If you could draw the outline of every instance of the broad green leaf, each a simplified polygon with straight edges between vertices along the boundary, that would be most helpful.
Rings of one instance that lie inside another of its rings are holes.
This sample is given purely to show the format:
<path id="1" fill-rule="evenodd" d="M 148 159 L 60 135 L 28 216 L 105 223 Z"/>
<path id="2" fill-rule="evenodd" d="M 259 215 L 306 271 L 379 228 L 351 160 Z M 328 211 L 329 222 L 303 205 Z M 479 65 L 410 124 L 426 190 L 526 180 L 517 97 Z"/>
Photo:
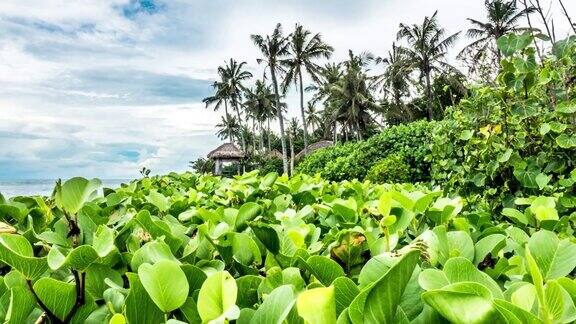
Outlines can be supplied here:
<path id="1" fill-rule="evenodd" d="M 74 306 L 76 301 L 76 289 L 75 285 L 56 280 L 56 279 L 44 277 L 35 282 L 33 287 L 40 300 L 45 304 L 47 308 L 53 312 L 59 319 L 64 320 Z"/>
<path id="2" fill-rule="evenodd" d="M 252 230 L 260 242 L 273 254 L 277 254 L 280 249 L 280 241 L 277 232 L 273 228 L 266 225 L 262 223 L 254 224 L 250 226 Z"/>
<path id="3" fill-rule="evenodd" d="M 232 276 L 226 271 L 221 271 L 209 276 L 204 282 L 200 290 L 198 298 L 198 312 L 204 323 L 218 318 L 236 305 L 237 295 L 237 287 L 236 282 Z"/>
<path id="4" fill-rule="evenodd" d="M 334 286 L 336 310 L 337 315 L 340 315 L 341 312 L 351 304 L 354 299 L 360 292 L 360 291 L 354 282 L 350 279 L 346 277 L 339 277 L 333 281 L 332 285 Z"/>
<path id="5" fill-rule="evenodd" d="M 141 265 L 138 269 L 138 274 L 143 286 L 152 299 L 161 310 L 166 313 L 173 311 L 183 305 L 188 295 L 189 285 L 185 275 L 178 263 L 168 260 L 161 260 L 153 265 L 147 264 Z"/>
<path id="6" fill-rule="evenodd" d="M 15 234 L 9 234 L 5 233 L 0 235 L 0 260 L 4 262 L 20 272 L 28 279 L 33 280 L 38 278 L 48 270 L 48 265 L 46 257 L 34 257 L 32 247 L 29 241 L 25 237 Z"/>
<path id="7" fill-rule="evenodd" d="M 252 202 L 248 202 L 243 204 L 238 211 L 238 213 L 235 224 L 237 230 L 240 231 L 244 230 L 249 222 L 259 215 L 261 211 L 261 206 L 256 203 Z"/>
<path id="8" fill-rule="evenodd" d="M 115 249 L 114 240 L 114 231 L 106 226 L 100 225 L 97 229 L 95 234 L 93 240 L 92 244 L 98 255 L 98 256 L 103 257 L 107 256 L 111 252 Z"/>
<path id="9" fill-rule="evenodd" d="M 179 262 L 174 256 L 171 251 L 169 246 L 162 241 L 154 241 L 148 242 L 135 252 L 131 260 L 131 267 L 133 271 L 137 271 L 142 264 L 147 263 L 153 264 L 159 261 L 164 260 L 170 260 L 175 262 Z"/>
<path id="10" fill-rule="evenodd" d="M 331 285 L 333 281 L 337 278 L 345 275 L 345 274 L 342 268 L 338 263 L 331 259 L 327 257 L 315 255 L 308 258 L 304 264 L 307 270 L 317 279 L 324 285 L 327 286 Z"/>
<path id="11" fill-rule="evenodd" d="M 48 254 L 47 259 L 48 264 L 52 270 L 57 270 L 63 268 L 70 268 L 78 270 L 83 271 L 99 258 L 97 252 L 90 246 L 86 245 L 82 245 L 72 250 L 65 256 L 55 245 L 51 248 Z"/>
<path id="12" fill-rule="evenodd" d="M 157 191 L 156 189 L 152 189 L 146 197 L 147 201 L 156 207 L 157 207 L 160 212 L 166 212 L 170 207 L 170 199 Z"/>
<path id="13" fill-rule="evenodd" d="M 492 294 L 487 288 L 478 283 L 472 282 L 459 282 L 439 289 L 426 292 L 422 295 L 423 300 L 440 313 L 444 317 L 454 323 L 497 323 L 501 322 L 501 317 L 492 302 Z"/>
<path id="14" fill-rule="evenodd" d="M 124 285 L 123 284 L 123 279 L 120 273 L 105 265 L 94 263 L 86 269 L 86 279 L 85 277 L 86 292 L 90 293 L 96 301 L 102 299 L 104 291 L 109 288 L 104 281 L 108 280 L 120 286 Z"/>
<path id="15" fill-rule="evenodd" d="M 493 300 L 493 305 L 495 309 L 499 311 L 500 315 L 509 323 L 514 324 L 541 324 L 544 323 L 533 314 L 528 311 L 521 308 L 511 303 L 504 300 L 498 299 Z"/>
<path id="16" fill-rule="evenodd" d="M 492 254 L 494 257 L 498 251 L 503 248 L 506 244 L 506 236 L 502 234 L 493 234 L 485 237 L 478 241 L 475 246 L 475 252 L 474 263 L 476 266 L 483 261 L 488 254 Z"/>
<path id="17" fill-rule="evenodd" d="M 164 320 L 164 313 L 156 305 L 144 288 L 138 276 L 134 273 L 127 273 L 126 275 L 129 281 L 130 287 L 130 291 L 126 299 L 125 313 L 127 321 L 131 324 L 140 323 L 162 323 Z"/>
<path id="18" fill-rule="evenodd" d="M 74 215 L 89 201 L 94 197 L 101 185 L 101 181 L 97 179 L 88 180 L 84 178 L 76 177 L 68 180 L 56 187 L 55 199 L 56 205 L 62 210 L 72 215 Z"/>
<path id="19" fill-rule="evenodd" d="M 266 297 L 261 305 L 254 314 L 250 323 L 253 324 L 282 324 L 289 314 L 292 309 L 294 304 L 296 301 L 292 285 L 283 285 L 273 290 L 271 294 Z"/>
<path id="20" fill-rule="evenodd" d="M 262 282 L 264 278 L 259 276 L 253 275 L 247 275 L 239 278 L 236 281 L 238 289 L 237 305 L 241 308 L 249 308 L 253 306 L 258 303 L 258 288 Z"/>
<path id="21" fill-rule="evenodd" d="M 405 255 L 393 266 L 377 281 L 362 290 L 358 296 L 354 299 L 349 308 L 349 316 L 353 324 L 360 323 L 392 323 L 397 308 L 400 303 L 402 295 L 411 277 L 420 255 L 418 251 L 410 251 Z"/>
<path id="22" fill-rule="evenodd" d="M 576 244 L 567 239 L 561 240 L 552 232 L 544 230 L 540 230 L 532 235 L 528 242 L 528 247 L 542 275 L 545 280 L 560 278 L 566 276 L 576 268 L 576 258 L 573 256 L 576 255 Z"/>
<path id="23" fill-rule="evenodd" d="M 462 282 L 474 282 L 480 284 L 489 289 L 492 294 L 495 298 L 503 299 L 503 295 L 500 287 L 490 276 L 476 268 L 470 260 L 460 257 L 456 257 L 448 260 L 444 266 L 444 270 L 443 271 L 449 283 L 452 284 Z"/>
<path id="24" fill-rule="evenodd" d="M 305 291 L 298 295 L 297 302 L 296 302 L 298 313 L 304 319 L 306 323 L 315 324 L 336 324 L 336 308 L 334 286 L 318 288 Z"/>
<path id="25" fill-rule="evenodd" d="M 10 303 L 7 310 L 5 321 L 5 323 L 10 324 L 18 324 L 25 323 L 28 316 L 33 310 L 36 306 L 36 301 L 33 295 L 28 288 L 20 286 L 16 286 L 10 290 Z"/>
<path id="26" fill-rule="evenodd" d="M 570 135 L 563 133 L 565 134 L 562 134 L 556 138 L 556 142 L 561 148 L 565 148 L 567 149 L 576 147 L 576 135 Z"/>

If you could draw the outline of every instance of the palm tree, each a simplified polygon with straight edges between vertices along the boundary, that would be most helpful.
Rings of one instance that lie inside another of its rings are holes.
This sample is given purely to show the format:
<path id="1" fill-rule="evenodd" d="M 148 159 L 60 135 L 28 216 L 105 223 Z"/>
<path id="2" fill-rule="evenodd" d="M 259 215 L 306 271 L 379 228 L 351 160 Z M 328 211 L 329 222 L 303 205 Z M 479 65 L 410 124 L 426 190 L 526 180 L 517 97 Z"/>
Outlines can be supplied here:
<path id="1" fill-rule="evenodd" d="M 349 50 L 349 60 L 343 63 L 346 67 L 346 71 L 338 81 L 332 85 L 330 94 L 332 103 L 334 106 L 337 120 L 346 125 L 352 130 L 355 130 L 356 134 L 358 140 L 362 140 L 368 124 L 374 120 L 369 113 L 379 107 L 375 102 L 368 85 L 369 79 L 363 68 L 367 64 L 369 57 L 365 55 L 355 55 Z"/>
<path id="2" fill-rule="evenodd" d="M 245 70 L 246 61 L 239 63 L 235 60 L 231 58 L 227 64 L 223 67 L 218 68 L 219 73 L 222 77 L 224 85 L 224 91 L 226 91 L 234 109 L 235 110 L 239 125 L 242 126 L 242 120 L 239 106 L 241 102 L 242 94 L 245 88 L 243 82 L 252 77 L 252 73 Z M 241 145 L 243 152 L 246 146 L 244 133 L 241 133 Z"/>
<path id="3" fill-rule="evenodd" d="M 212 96 L 207 97 L 203 99 L 203 101 L 207 107 L 214 105 L 214 111 L 218 111 L 222 106 L 223 103 L 225 111 L 225 116 L 229 116 L 228 110 L 228 106 L 227 102 L 229 97 L 226 89 L 226 85 L 223 80 L 224 76 L 219 73 L 220 77 L 221 77 L 221 81 L 215 81 L 212 86 L 217 92 Z M 231 134 L 228 134 L 228 138 L 232 138 Z"/>
<path id="4" fill-rule="evenodd" d="M 216 134 L 219 138 L 224 139 L 228 139 L 230 143 L 234 143 L 233 139 L 239 137 L 241 132 L 241 127 L 235 117 L 229 115 L 229 114 L 225 117 L 221 116 L 221 122 L 215 126 L 218 130 Z"/>
<path id="5" fill-rule="evenodd" d="M 290 58 L 281 62 L 287 67 L 287 71 L 283 85 L 284 93 L 291 83 L 298 83 L 300 95 L 300 107 L 304 133 L 304 151 L 307 155 L 308 139 L 308 134 L 305 113 L 304 100 L 303 71 L 304 69 L 313 80 L 317 80 L 317 74 L 320 68 L 314 61 L 322 57 L 326 59 L 330 58 L 333 48 L 322 41 L 320 34 L 312 35 L 310 31 L 304 29 L 302 25 L 296 23 L 295 31 L 289 36 L 290 40 Z"/>
<path id="6" fill-rule="evenodd" d="M 277 73 L 283 73 L 282 67 L 279 61 L 286 57 L 289 52 L 289 44 L 287 39 L 282 32 L 281 24 L 277 24 L 272 34 L 264 37 L 260 35 L 251 35 L 251 39 L 261 52 L 264 57 L 257 60 L 258 63 L 264 63 L 270 71 L 275 98 L 277 108 L 282 107 L 280 101 L 279 84 L 277 78 Z M 276 109 L 277 117 L 279 121 L 280 135 L 283 158 L 283 169 L 285 173 L 289 173 L 288 166 L 288 161 L 286 143 L 286 139 L 284 129 L 284 121 L 282 111 L 282 109 Z"/>
<path id="7" fill-rule="evenodd" d="M 457 70 L 446 62 L 445 58 L 448 48 L 453 46 L 458 37 L 459 32 L 445 38 L 445 30 L 438 25 L 437 18 L 437 11 L 430 17 L 425 17 L 421 25 L 416 24 L 410 25 L 401 24 L 396 38 L 406 40 L 407 46 L 401 46 L 397 49 L 407 57 L 412 66 L 420 70 L 420 80 L 424 79 L 427 102 L 428 120 L 434 119 L 433 104 L 433 95 L 431 87 L 431 77 L 433 72 L 437 72 L 445 70 Z"/>
<path id="8" fill-rule="evenodd" d="M 322 112 L 322 118 L 324 121 L 324 136 L 328 137 L 328 132 L 332 131 L 334 142 L 336 142 L 337 136 L 337 120 L 334 107 L 331 96 L 332 92 L 332 86 L 339 81 L 343 73 L 341 68 L 343 64 L 328 63 L 321 68 L 315 83 L 307 87 L 306 90 L 315 92 L 310 104 L 314 105 L 318 102 L 322 102 L 324 109 Z M 328 125 L 332 125 L 329 127 L 325 127 Z"/>
<path id="9" fill-rule="evenodd" d="M 275 97 L 270 89 L 263 81 L 257 80 L 253 88 L 253 89 L 245 91 L 246 102 L 245 100 L 244 105 L 258 123 L 260 132 L 260 143 L 261 149 L 263 152 L 264 140 L 263 138 L 264 134 L 263 122 L 268 121 L 268 131 L 270 131 L 270 121 L 275 115 Z M 268 136 L 268 151 L 270 151 L 270 139 Z"/>
<path id="10" fill-rule="evenodd" d="M 527 7 L 524 9 L 518 9 L 516 0 L 485 0 L 485 7 L 487 14 L 486 21 L 482 22 L 476 19 L 468 18 L 473 27 L 468 29 L 466 33 L 468 37 L 475 39 L 472 43 L 466 46 L 464 50 L 478 48 L 477 55 L 490 51 L 495 54 L 498 65 L 501 60 L 501 52 L 496 45 L 497 39 L 506 34 L 512 32 L 527 29 L 518 27 L 518 22 L 523 17 L 535 11 L 534 7 Z"/>
<path id="11" fill-rule="evenodd" d="M 305 123 L 307 127 L 311 127 L 312 131 L 313 134 L 317 128 L 318 129 L 322 123 L 322 119 L 321 117 L 322 111 L 318 111 L 316 107 L 313 103 L 312 101 L 309 101 L 307 105 L 306 114 L 305 112 L 306 118 Z"/>
<path id="12" fill-rule="evenodd" d="M 399 117 L 406 121 L 413 119 L 412 112 L 402 101 L 402 97 L 409 95 L 410 87 L 410 63 L 399 49 L 394 42 L 392 45 L 392 50 L 388 52 L 386 57 L 380 57 L 375 61 L 378 63 L 383 63 L 385 67 L 384 73 L 376 78 L 374 86 L 379 87 L 381 86 L 381 90 L 387 95 L 391 95 L 394 106 L 394 111 L 398 112 Z"/>

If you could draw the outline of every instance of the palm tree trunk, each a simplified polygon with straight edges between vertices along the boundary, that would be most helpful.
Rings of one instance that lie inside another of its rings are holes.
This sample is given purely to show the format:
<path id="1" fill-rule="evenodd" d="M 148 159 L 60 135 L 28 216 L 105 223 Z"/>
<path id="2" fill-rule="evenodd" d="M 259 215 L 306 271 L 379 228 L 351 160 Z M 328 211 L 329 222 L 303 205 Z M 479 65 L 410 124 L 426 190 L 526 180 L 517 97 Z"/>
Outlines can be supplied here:
<path id="1" fill-rule="evenodd" d="M 288 160 L 286 143 L 286 139 L 284 129 L 284 124 L 281 105 L 280 104 L 280 98 L 279 94 L 278 85 L 275 72 L 275 66 L 273 63 L 270 67 L 275 96 L 276 105 L 278 120 L 279 118 L 280 137 L 282 149 L 283 163 L 283 169 L 284 173 L 288 174 L 289 170 L 288 169 Z"/>
<path id="2" fill-rule="evenodd" d="M 362 141 L 363 139 L 362 132 L 359 121 L 360 120 L 356 119 L 355 124 L 356 124 L 358 140 Z"/>
<path id="3" fill-rule="evenodd" d="M 290 174 L 292 177 L 294 170 L 294 151 L 293 138 L 293 134 L 290 134 L 289 136 L 290 154 Z"/>
<path id="4" fill-rule="evenodd" d="M 271 152 L 271 131 L 270 122 L 271 118 L 268 118 L 267 121 L 267 132 L 268 148 L 268 152 Z"/>
<path id="5" fill-rule="evenodd" d="M 434 115 L 433 108 L 431 84 L 430 77 L 430 73 L 428 70 L 425 74 L 426 80 L 426 90 L 427 102 L 428 120 L 430 121 L 434 119 Z"/>
<path id="6" fill-rule="evenodd" d="M 227 99 L 224 99 L 225 110 L 226 120 L 229 126 L 229 118 L 228 110 Z M 231 130 L 228 126 L 228 138 L 230 143 L 232 143 L 232 137 Z"/>
<path id="7" fill-rule="evenodd" d="M 335 145 L 337 142 L 337 122 L 335 119 L 334 123 L 333 134 L 333 141 Z"/>
<path id="8" fill-rule="evenodd" d="M 259 128 L 260 134 L 259 138 L 260 146 L 260 152 L 263 152 L 264 150 L 264 133 L 263 124 L 262 120 L 259 120 Z"/>
<path id="9" fill-rule="evenodd" d="M 240 113 L 238 106 L 238 104 L 234 98 L 233 100 L 233 105 L 237 115 L 238 121 L 238 123 L 240 127 L 241 145 L 242 151 L 246 152 L 246 146 L 244 133 L 243 129 L 242 125 L 243 126 Z"/>
<path id="10" fill-rule="evenodd" d="M 252 119 L 252 150 L 250 150 L 254 153 L 255 152 L 257 147 L 256 132 L 256 123 L 255 119 Z"/>
<path id="11" fill-rule="evenodd" d="M 302 75 L 300 67 L 298 67 L 298 71 L 297 72 L 299 76 L 300 98 L 300 102 L 301 114 L 303 125 L 303 131 L 304 149 L 304 153 L 305 157 L 307 155 L 308 143 L 308 134 L 306 120 L 305 116 L 304 103 L 303 84 Z"/>

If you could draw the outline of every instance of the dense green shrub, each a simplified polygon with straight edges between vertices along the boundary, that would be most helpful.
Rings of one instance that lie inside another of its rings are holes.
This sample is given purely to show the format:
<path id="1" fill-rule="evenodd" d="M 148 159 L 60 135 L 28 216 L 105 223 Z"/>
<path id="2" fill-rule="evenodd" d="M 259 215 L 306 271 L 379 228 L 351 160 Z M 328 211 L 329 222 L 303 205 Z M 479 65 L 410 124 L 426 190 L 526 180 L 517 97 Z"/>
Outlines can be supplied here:
<path id="1" fill-rule="evenodd" d="M 447 119 L 436 127 L 431 158 L 433 162 L 432 173 L 434 181 L 464 196 L 477 198 L 488 203 L 490 210 L 498 205 L 510 206 L 516 197 L 545 194 L 550 195 L 561 193 L 563 197 L 560 201 L 564 207 L 574 206 L 576 201 L 570 194 L 574 192 L 576 145 L 576 102 L 575 98 L 576 38 L 557 43 L 552 50 L 552 54 L 540 67 L 536 62 L 534 49 L 527 46 L 533 42 L 530 35 L 511 35 L 498 40 L 504 56 L 497 86 L 474 89 L 473 94 L 451 110 Z"/>
<path id="2" fill-rule="evenodd" d="M 402 154 L 392 154 L 387 157 L 373 166 L 368 172 L 366 179 L 376 183 L 401 183 L 408 182 L 410 178 L 410 166 L 406 162 Z"/>
<path id="3" fill-rule="evenodd" d="M 364 179 L 371 168 L 379 161 L 391 154 L 397 153 L 403 155 L 410 168 L 410 176 L 408 180 L 413 182 L 426 181 L 430 179 L 429 171 L 430 167 L 429 163 L 424 160 L 430 152 L 430 135 L 436 122 L 418 121 L 412 123 L 393 126 L 372 137 L 365 141 L 353 144 L 347 144 L 317 151 L 309 156 L 298 166 L 297 171 L 308 174 L 320 173 L 325 178 L 336 181 L 351 179 Z"/>

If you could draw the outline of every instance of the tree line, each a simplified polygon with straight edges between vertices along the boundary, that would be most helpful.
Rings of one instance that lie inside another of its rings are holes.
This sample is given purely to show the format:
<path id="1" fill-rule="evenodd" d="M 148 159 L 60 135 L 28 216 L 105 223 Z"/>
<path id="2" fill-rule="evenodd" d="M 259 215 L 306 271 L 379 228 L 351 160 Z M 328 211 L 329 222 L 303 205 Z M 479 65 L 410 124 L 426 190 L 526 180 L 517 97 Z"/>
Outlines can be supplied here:
<path id="1" fill-rule="evenodd" d="M 309 144 L 320 139 L 330 139 L 334 141 L 363 140 L 387 126 L 422 119 L 442 119 L 444 108 L 454 105 L 468 94 L 468 84 L 491 84 L 495 82 L 502 54 L 496 44 L 500 36 L 516 32 L 529 32 L 535 36 L 534 44 L 540 58 L 555 40 L 554 18 L 549 15 L 539 0 L 486 0 L 484 19 L 468 18 L 470 25 L 464 35 L 471 41 L 456 57 L 464 67 L 465 73 L 448 62 L 448 53 L 461 36 L 461 32 L 449 33 L 439 24 L 436 12 L 416 24 L 400 24 L 395 42 L 385 56 L 376 56 L 370 52 L 356 53 L 349 49 L 348 58 L 341 62 L 329 62 L 335 49 L 325 42 L 320 33 L 313 33 L 298 23 L 288 35 L 279 23 L 269 35 L 251 35 L 250 38 L 261 54 L 256 62 L 264 67 L 263 77 L 258 78 L 248 71 L 245 61 L 230 59 L 222 66 L 218 67 L 218 79 L 213 83 L 214 94 L 203 100 L 207 107 L 224 111 L 216 134 L 221 138 L 238 144 L 244 152 L 264 155 L 277 146 L 281 149 L 283 169 L 286 174 L 293 168 L 296 142 L 300 144 L 305 154 Z M 284 97 L 292 87 L 299 93 L 300 116 L 289 121 L 285 119 L 287 108 Z M 576 28 L 562 1 L 558 0 L 565 18 L 575 34 Z M 278 135 L 271 130 L 271 122 L 278 122 Z M 535 28 L 536 22 L 544 28 Z M 303 80 L 312 80 L 306 86 Z M 381 73 L 373 72 L 375 66 Z M 311 94 L 305 101 L 305 93 Z"/>

